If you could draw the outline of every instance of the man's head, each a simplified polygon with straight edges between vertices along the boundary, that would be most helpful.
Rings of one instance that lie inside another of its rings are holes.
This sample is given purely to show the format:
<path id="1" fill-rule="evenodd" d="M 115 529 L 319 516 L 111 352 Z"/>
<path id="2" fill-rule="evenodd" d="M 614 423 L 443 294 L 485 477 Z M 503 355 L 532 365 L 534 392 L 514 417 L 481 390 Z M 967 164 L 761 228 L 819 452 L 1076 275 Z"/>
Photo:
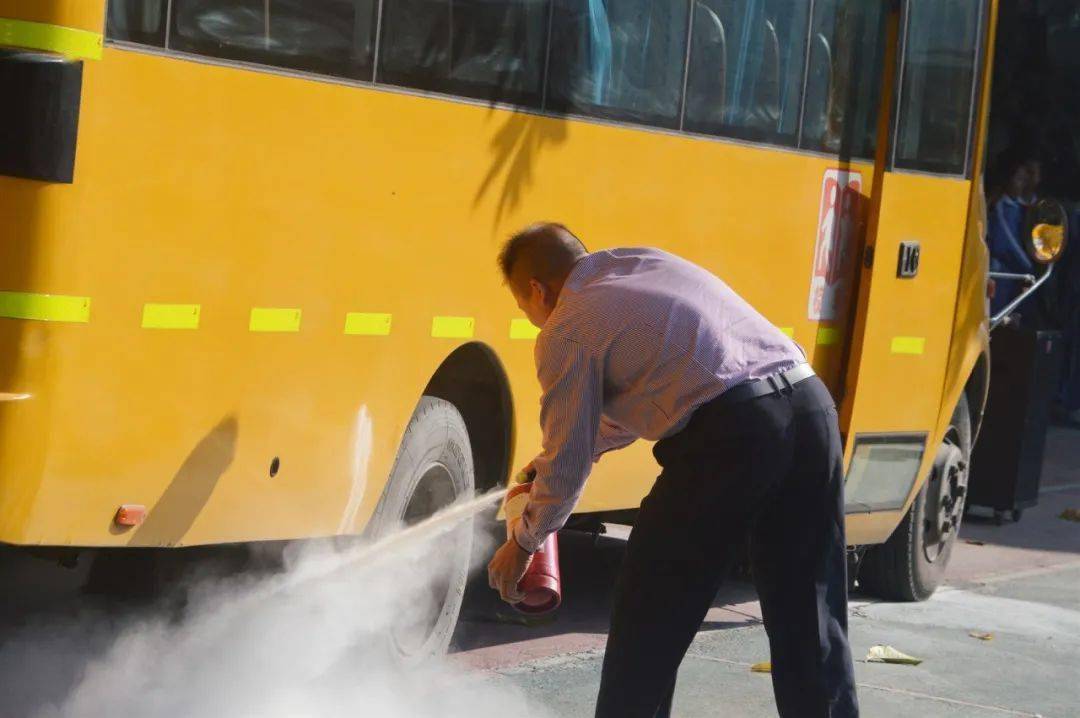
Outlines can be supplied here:
<path id="1" fill-rule="evenodd" d="M 504 278 L 520 308 L 534 325 L 541 328 L 554 309 L 564 282 L 578 260 L 587 255 L 587 250 L 579 239 L 562 224 L 546 222 L 531 225 L 513 235 L 504 245 L 498 257 L 499 266 Z"/>

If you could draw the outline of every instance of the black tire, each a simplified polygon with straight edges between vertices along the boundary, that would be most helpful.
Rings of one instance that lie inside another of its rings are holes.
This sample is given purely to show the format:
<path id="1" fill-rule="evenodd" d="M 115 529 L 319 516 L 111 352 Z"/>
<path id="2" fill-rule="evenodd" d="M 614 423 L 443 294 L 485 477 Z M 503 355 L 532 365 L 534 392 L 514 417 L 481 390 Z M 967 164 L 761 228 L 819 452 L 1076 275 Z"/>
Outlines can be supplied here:
<path id="1" fill-rule="evenodd" d="M 887 600 L 910 602 L 927 600 L 941 583 L 957 536 L 966 493 L 968 468 L 972 445 L 970 413 L 966 397 L 962 394 L 955 410 L 939 454 L 951 452 L 950 456 L 959 458 L 935 465 L 930 477 L 919 492 L 904 519 L 885 543 L 868 548 L 859 571 L 859 585 L 866 592 Z M 948 528 L 943 531 L 938 516 L 942 513 L 948 514 Z M 941 499 L 943 486 L 947 487 L 945 499 Z"/>
<path id="2" fill-rule="evenodd" d="M 418 522 L 457 500 L 474 496 L 475 476 L 468 432 L 462 416 L 454 405 L 442 399 L 423 395 L 404 434 L 390 478 L 369 525 L 368 535 L 377 540 L 406 525 Z M 391 652 L 396 659 L 405 664 L 417 663 L 445 653 L 458 620 L 468 576 L 473 530 L 472 521 L 464 521 L 449 537 L 439 539 L 441 547 L 450 545 L 449 560 L 439 560 L 446 567 L 431 584 L 432 610 L 418 622 L 410 621 L 391 627 L 388 637 Z"/>

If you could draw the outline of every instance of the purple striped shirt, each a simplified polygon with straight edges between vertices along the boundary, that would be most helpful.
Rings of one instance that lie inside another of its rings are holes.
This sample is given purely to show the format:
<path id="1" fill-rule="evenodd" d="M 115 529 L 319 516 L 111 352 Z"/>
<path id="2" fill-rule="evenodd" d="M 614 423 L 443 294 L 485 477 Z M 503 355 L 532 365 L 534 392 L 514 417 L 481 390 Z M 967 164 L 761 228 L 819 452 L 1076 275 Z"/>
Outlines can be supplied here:
<path id="1" fill-rule="evenodd" d="M 625 446 L 638 438 L 655 440 L 674 434 L 686 424 L 695 409 L 736 385 L 805 363 L 803 351 L 716 276 L 681 258 L 654 248 L 621 248 L 592 253 L 578 261 L 564 285 L 555 308 L 536 340 L 535 358 L 542 391 L 540 420 L 543 432 L 543 450 L 533 461 L 537 473 L 522 519 L 514 529 L 514 537 L 525 550 L 535 551 L 548 535 L 563 526 L 580 497 L 593 463 L 605 452 Z"/>

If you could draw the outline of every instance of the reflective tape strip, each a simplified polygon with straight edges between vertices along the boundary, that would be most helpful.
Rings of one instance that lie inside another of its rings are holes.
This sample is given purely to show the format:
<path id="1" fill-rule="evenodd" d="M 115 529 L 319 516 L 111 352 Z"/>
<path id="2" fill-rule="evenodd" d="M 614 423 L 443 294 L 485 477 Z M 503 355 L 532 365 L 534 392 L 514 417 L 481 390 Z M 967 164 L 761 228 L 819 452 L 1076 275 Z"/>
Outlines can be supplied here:
<path id="1" fill-rule="evenodd" d="M 299 332 L 301 319 L 301 310 L 292 308 L 252 308 L 250 313 L 249 330 L 253 332 Z"/>
<path id="2" fill-rule="evenodd" d="M 365 313 L 353 312 L 346 315 L 344 334 L 351 335 L 386 336 L 390 334 L 392 322 L 392 315 L 387 313 Z"/>
<path id="3" fill-rule="evenodd" d="M 475 319 L 471 317 L 461 317 L 437 316 L 432 319 L 431 336 L 437 338 L 472 338 L 475 328 Z"/>
<path id="4" fill-rule="evenodd" d="M 839 329 L 832 327 L 820 327 L 817 332 L 816 343 L 817 345 L 824 346 L 834 345 L 839 343 L 841 335 Z"/>
<path id="5" fill-rule="evenodd" d="M 101 58 L 103 42 L 101 34 L 79 29 L 15 19 L 0 18 L 0 45 L 39 50 L 61 54 L 72 58 L 96 60 Z"/>
<path id="6" fill-rule="evenodd" d="M 790 338 L 794 338 L 794 327 L 778 327 L 781 332 Z"/>
<path id="7" fill-rule="evenodd" d="M 510 338 L 521 340 L 534 340 L 540 334 L 540 329 L 534 326 L 529 320 L 519 318 L 511 320 L 510 327 Z"/>
<path id="8" fill-rule="evenodd" d="M 917 355 L 923 355 L 925 348 L 925 338 L 921 337 L 898 336 L 892 338 L 891 345 L 891 352 L 894 354 Z"/>
<path id="9" fill-rule="evenodd" d="M 0 291 L 0 317 L 15 319 L 61 322 L 85 323 L 89 321 L 90 297 L 81 297 Z"/>
<path id="10" fill-rule="evenodd" d="M 194 304 L 160 304 L 148 303 L 144 305 L 141 326 L 147 329 L 197 329 L 199 325 L 201 309 L 200 305 Z"/>

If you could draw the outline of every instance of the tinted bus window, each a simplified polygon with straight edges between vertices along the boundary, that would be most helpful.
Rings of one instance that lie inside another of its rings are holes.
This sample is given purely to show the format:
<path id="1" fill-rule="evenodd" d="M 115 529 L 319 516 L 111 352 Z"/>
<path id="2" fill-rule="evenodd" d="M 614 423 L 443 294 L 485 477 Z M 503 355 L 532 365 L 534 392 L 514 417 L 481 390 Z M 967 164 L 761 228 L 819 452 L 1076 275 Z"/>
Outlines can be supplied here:
<path id="1" fill-rule="evenodd" d="M 981 3 L 971 0 L 910 0 L 907 7 L 908 17 L 905 39 L 901 90 L 894 163 L 895 167 L 962 175 L 966 156 Z"/>
<path id="2" fill-rule="evenodd" d="M 385 4 L 377 81 L 495 101 L 506 101 L 539 106 L 543 80 L 548 20 L 548 0 L 394 0 Z"/>
<path id="3" fill-rule="evenodd" d="M 674 127 L 678 124 L 685 57 L 688 7 L 685 2 L 657 2 L 653 0 L 555 0 L 547 107 L 555 110 Z"/>
<path id="4" fill-rule="evenodd" d="M 695 11 L 687 91 L 685 126 L 688 130 L 795 145 L 802 86 L 809 6 L 805 0 L 697 0 L 694 4 Z"/>
<path id="5" fill-rule="evenodd" d="M 811 28 L 801 147 L 851 157 L 869 158 L 873 157 L 880 98 L 880 84 L 885 42 L 885 16 L 881 3 L 867 3 L 860 0 L 816 0 Z"/>
<path id="6" fill-rule="evenodd" d="M 377 0 L 172 0 L 173 15 L 169 47 L 199 54 L 357 79 L 371 79 L 377 5 Z"/>
<path id="7" fill-rule="evenodd" d="M 110 0 L 108 6 L 106 34 L 109 39 L 164 47 L 166 22 L 167 0 Z"/>

